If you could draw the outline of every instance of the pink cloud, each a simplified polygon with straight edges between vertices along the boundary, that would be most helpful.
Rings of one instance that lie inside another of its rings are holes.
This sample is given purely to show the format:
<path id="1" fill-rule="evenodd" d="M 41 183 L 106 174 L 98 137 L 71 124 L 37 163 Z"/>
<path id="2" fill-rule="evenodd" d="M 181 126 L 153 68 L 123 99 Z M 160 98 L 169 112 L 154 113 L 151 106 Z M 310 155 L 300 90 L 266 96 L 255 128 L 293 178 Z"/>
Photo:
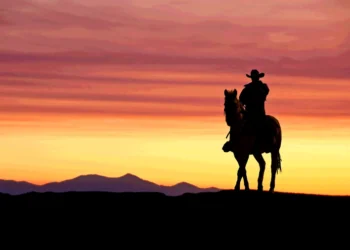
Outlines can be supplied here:
<path id="1" fill-rule="evenodd" d="M 37 73 L 34 65 L 38 63 L 48 65 L 52 68 L 69 67 L 76 67 L 95 66 L 97 69 L 107 65 L 115 65 L 116 69 L 122 67 L 127 67 L 137 69 L 141 69 L 144 67 L 150 67 L 154 70 L 188 70 L 193 66 L 199 69 L 222 72 L 241 72 L 249 70 L 252 68 L 259 68 L 272 74 L 296 76 L 310 76 L 340 78 L 349 78 L 350 50 L 335 56 L 320 56 L 302 60 L 297 60 L 286 57 L 282 57 L 278 60 L 270 60 L 261 58 L 251 59 L 242 59 L 233 57 L 213 56 L 204 56 L 198 57 L 194 56 L 148 53 L 110 53 L 106 52 L 102 53 L 82 52 L 44 53 L 24 53 L 0 52 L 0 63 L 3 67 L 0 71 L 0 75 L 5 76 L 12 76 L 22 77 L 26 76 L 35 77 Z M 30 73 L 21 72 L 20 68 L 27 68 L 19 65 L 29 64 L 35 69 Z M 55 76 L 61 78 L 67 77 L 64 74 Z"/>
<path id="2" fill-rule="evenodd" d="M 3 99 L 0 113 L 41 113 L 95 115 L 134 115 L 177 116 L 186 115 L 215 116 L 222 115 L 222 90 L 228 86 L 240 88 L 248 80 L 243 76 L 253 68 L 257 68 L 267 73 L 266 81 L 272 85 L 268 107 L 271 112 L 282 115 L 349 116 L 349 102 L 344 94 L 350 90 L 343 80 L 349 79 L 350 61 L 348 5 L 346 1 L 312 0 L 307 2 L 300 0 L 288 1 L 267 0 L 260 4 L 256 1 L 222 1 L 220 5 L 210 0 L 203 0 L 198 9 L 198 1 L 150 0 L 121 1 L 103 0 L 54 1 L 44 0 L 3 0 L 0 4 L 1 13 L 0 28 L 5 38 L 0 41 L 0 95 Z M 185 74 L 204 74 L 199 77 L 182 79 L 171 76 Z M 151 78 L 154 72 L 164 72 L 163 77 Z M 118 73 L 129 70 L 134 72 L 122 75 Z M 146 71 L 150 77 L 139 76 Z M 232 73 L 232 77 L 221 77 Z M 210 73 L 210 80 L 204 77 Z"/>
<path id="3" fill-rule="evenodd" d="M 179 5 L 171 1 L 133 1 L 133 5 L 126 1 L 119 1 L 116 5 L 109 1 L 103 0 L 98 3 L 89 1 L 62 1 L 58 2 L 46 1 L 19 1 L 14 5 L 8 0 L 4 0 L 1 4 L 5 6 L 4 17 L 10 26 L 3 25 L 2 29 L 7 34 L 7 38 L 0 44 L 3 49 L 27 52 L 78 51 L 144 52 L 161 53 L 171 53 L 175 55 L 212 56 L 229 56 L 277 58 L 282 55 L 297 58 L 303 58 L 320 54 L 331 55 L 344 46 L 347 28 L 348 18 L 342 11 L 342 6 L 332 5 L 333 13 L 326 9 L 330 7 L 327 1 L 312 1 L 300 8 L 300 2 L 286 3 L 271 0 L 252 8 L 252 3 L 244 1 L 238 2 L 224 1 L 219 5 L 210 1 L 202 1 L 199 9 L 198 2 L 191 0 Z M 309 15 L 311 10 L 325 17 L 316 19 L 314 15 Z M 291 13 L 290 17 L 286 18 L 286 12 Z"/>
<path id="4" fill-rule="evenodd" d="M 149 75 L 142 75 L 138 77 L 102 76 L 65 75 L 53 74 L 9 74 L 0 76 L 0 96 L 2 109 L 0 113 L 20 112 L 34 114 L 78 114 L 82 116 L 99 114 L 108 116 L 112 115 L 133 116 L 144 114 L 156 116 L 180 116 L 182 110 L 186 110 L 186 116 L 200 116 L 215 117 L 222 115 L 223 90 L 227 88 L 236 88 L 240 91 L 248 79 L 243 76 L 232 75 L 232 80 L 224 76 L 220 81 L 215 79 L 216 72 L 211 72 L 208 79 L 205 74 L 195 77 L 182 77 L 181 73 L 172 72 L 167 78 L 157 77 L 152 77 L 153 73 L 150 70 Z M 307 78 L 285 77 L 268 74 L 266 80 L 271 89 L 266 106 L 269 113 L 285 116 L 344 116 L 350 116 L 348 98 L 347 93 L 350 87 L 347 80 L 326 79 L 311 77 Z M 217 78 L 220 80 L 221 74 L 217 74 Z M 101 75 L 110 75 L 105 73 Z"/>

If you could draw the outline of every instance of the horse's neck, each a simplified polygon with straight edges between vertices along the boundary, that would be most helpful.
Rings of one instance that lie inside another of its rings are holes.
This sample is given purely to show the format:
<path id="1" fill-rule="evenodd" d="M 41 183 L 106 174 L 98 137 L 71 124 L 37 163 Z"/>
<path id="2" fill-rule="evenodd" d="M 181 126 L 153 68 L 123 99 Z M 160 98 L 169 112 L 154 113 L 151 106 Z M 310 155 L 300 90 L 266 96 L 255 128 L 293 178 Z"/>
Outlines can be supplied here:
<path id="1" fill-rule="evenodd" d="M 230 134 L 232 137 L 236 137 L 240 135 L 242 128 L 243 124 L 243 120 L 241 119 L 239 119 L 235 124 L 230 126 Z"/>

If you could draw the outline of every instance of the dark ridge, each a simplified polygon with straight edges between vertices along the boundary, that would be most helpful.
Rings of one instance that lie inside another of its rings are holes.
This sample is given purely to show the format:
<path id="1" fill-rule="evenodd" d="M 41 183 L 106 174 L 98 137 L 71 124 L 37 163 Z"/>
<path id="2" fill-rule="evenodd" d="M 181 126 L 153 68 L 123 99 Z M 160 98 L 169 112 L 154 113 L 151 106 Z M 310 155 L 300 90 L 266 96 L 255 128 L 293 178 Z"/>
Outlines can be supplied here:
<path id="1" fill-rule="evenodd" d="M 180 206 L 184 206 L 191 208 L 201 206 L 202 208 L 211 207 L 216 207 L 229 208 L 235 210 L 249 207 L 253 208 L 263 205 L 265 208 L 272 207 L 278 204 L 278 210 L 292 209 L 291 208 L 308 210 L 312 209 L 316 209 L 317 211 L 337 209 L 338 213 L 344 210 L 350 211 L 350 196 L 334 196 L 282 193 L 277 192 L 272 194 L 267 192 L 249 191 L 243 191 L 237 192 L 229 190 L 223 190 L 225 191 L 213 192 L 187 193 L 177 196 L 168 196 L 163 193 L 157 192 L 122 192 L 118 193 L 112 192 L 64 192 L 58 193 L 50 192 L 40 193 L 34 192 L 18 195 L 0 194 L 0 198 L 1 204 L 5 204 L 5 207 L 32 208 L 40 207 L 63 208 L 86 208 L 97 207 L 132 208 L 141 204 L 143 208 L 165 206 L 169 208 Z"/>

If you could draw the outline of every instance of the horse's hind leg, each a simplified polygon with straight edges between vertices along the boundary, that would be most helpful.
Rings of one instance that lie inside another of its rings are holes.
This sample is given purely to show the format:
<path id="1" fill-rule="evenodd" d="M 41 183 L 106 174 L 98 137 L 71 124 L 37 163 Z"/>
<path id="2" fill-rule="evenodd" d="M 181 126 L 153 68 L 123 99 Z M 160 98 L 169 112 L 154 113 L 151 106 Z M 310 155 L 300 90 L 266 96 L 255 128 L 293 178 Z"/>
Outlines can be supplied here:
<path id="1" fill-rule="evenodd" d="M 237 174 L 237 179 L 235 187 L 235 190 L 240 190 L 240 183 L 243 176 L 244 181 L 245 189 L 245 190 L 249 190 L 249 184 L 248 179 L 246 173 L 246 165 L 249 158 L 249 154 L 242 154 L 234 153 L 234 155 L 239 165 L 239 168 Z"/>
<path id="2" fill-rule="evenodd" d="M 270 188 L 269 192 L 274 192 L 275 185 L 275 181 L 276 175 L 279 165 L 280 158 L 279 155 L 279 151 L 272 151 L 271 154 L 271 177 Z"/>
<path id="3" fill-rule="evenodd" d="M 260 169 L 258 179 L 258 191 L 263 191 L 263 182 L 265 169 L 266 163 L 261 153 L 254 153 L 253 155 L 257 162 L 258 162 Z"/>

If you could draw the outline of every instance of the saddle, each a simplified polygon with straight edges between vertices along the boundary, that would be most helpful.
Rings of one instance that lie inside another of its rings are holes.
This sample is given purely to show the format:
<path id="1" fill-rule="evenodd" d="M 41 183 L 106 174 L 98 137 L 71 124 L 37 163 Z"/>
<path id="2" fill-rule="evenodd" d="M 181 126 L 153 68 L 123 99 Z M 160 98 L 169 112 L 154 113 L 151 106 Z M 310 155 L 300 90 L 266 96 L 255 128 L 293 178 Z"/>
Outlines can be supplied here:
<path id="1" fill-rule="evenodd" d="M 272 146 L 275 142 L 276 138 L 273 135 L 273 134 L 272 130 L 267 121 L 266 116 L 263 118 L 258 120 L 250 119 L 246 119 L 244 122 L 242 129 L 242 134 L 244 135 L 251 136 L 255 136 L 255 143 L 253 147 L 253 151 L 259 150 L 259 148 Z M 232 142 L 228 141 L 223 145 L 222 149 L 225 153 L 226 152 L 232 151 L 233 147 Z"/>
<path id="2" fill-rule="evenodd" d="M 266 114 L 265 116 L 257 118 L 258 117 L 249 117 L 245 116 L 244 119 L 244 121 L 242 129 L 242 133 L 245 135 L 249 135 L 260 136 L 266 133 L 267 124 L 266 119 Z"/>

